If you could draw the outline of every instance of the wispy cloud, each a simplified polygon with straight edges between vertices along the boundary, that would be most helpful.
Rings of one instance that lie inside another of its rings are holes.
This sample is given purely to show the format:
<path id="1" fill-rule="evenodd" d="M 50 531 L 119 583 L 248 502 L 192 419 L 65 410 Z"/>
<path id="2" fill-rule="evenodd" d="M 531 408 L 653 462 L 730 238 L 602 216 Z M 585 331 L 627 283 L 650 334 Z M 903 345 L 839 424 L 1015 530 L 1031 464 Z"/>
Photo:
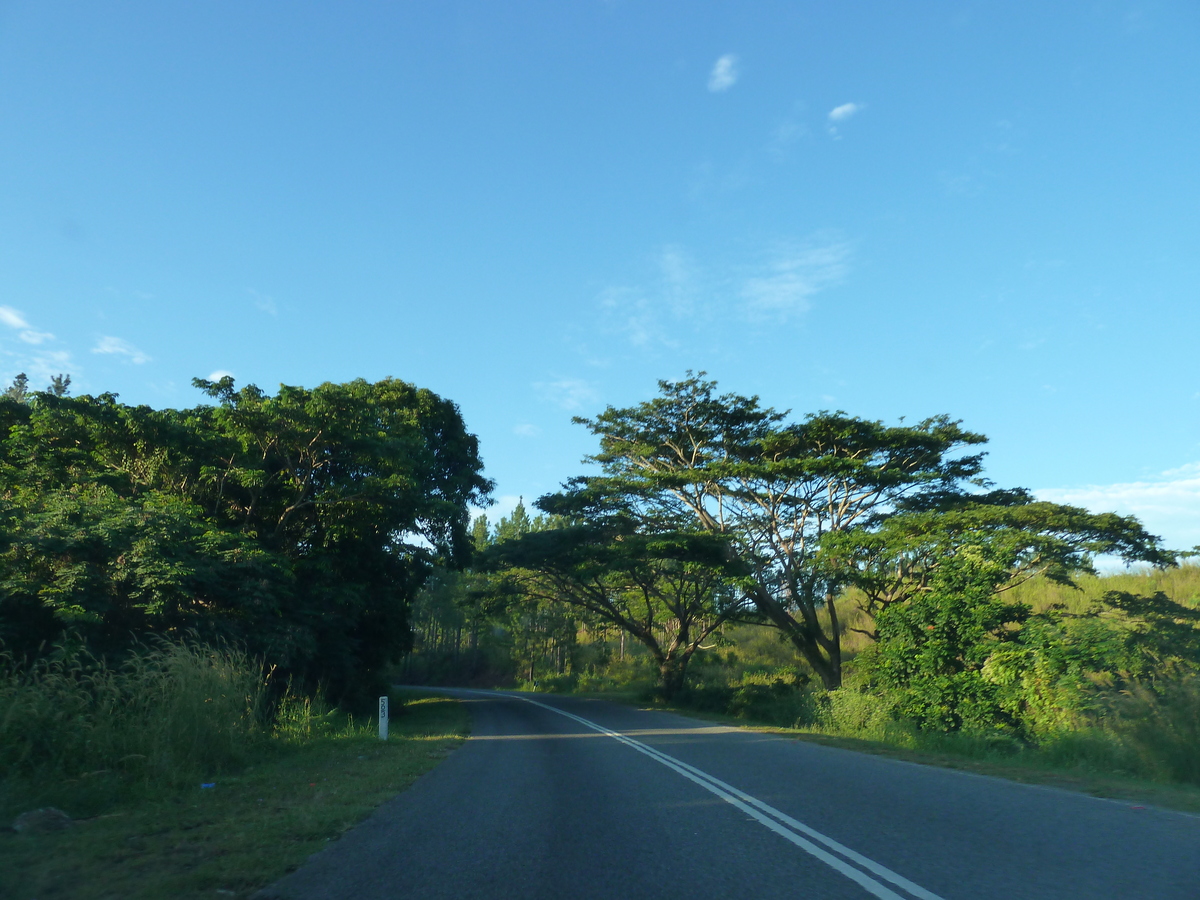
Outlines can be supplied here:
<path id="1" fill-rule="evenodd" d="M 733 54 L 725 54 L 717 59 L 710 73 L 708 81 L 708 91 L 713 92 L 723 92 L 735 85 L 739 77 L 737 56 Z"/>
<path id="2" fill-rule="evenodd" d="M 703 275 L 682 246 L 673 243 L 661 249 L 654 257 L 656 275 L 647 285 L 609 287 L 600 295 L 600 306 L 610 329 L 624 333 L 631 343 L 640 347 L 659 345 L 670 347 L 677 346 L 674 323 L 682 319 L 694 319 L 699 313 L 699 296 Z"/>
<path id="3" fill-rule="evenodd" d="M 234 373 L 228 370 L 219 369 L 209 373 L 207 380 L 214 382 L 217 382 L 226 377 L 234 378 Z"/>
<path id="4" fill-rule="evenodd" d="M 822 242 L 805 242 L 782 246 L 774 252 L 758 272 L 745 279 L 739 292 L 747 310 L 753 318 L 784 318 L 809 310 L 812 296 L 842 280 L 849 268 L 850 245 L 844 241 Z"/>
<path id="5" fill-rule="evenodd" d="M 829 120 L 833 122 L 841 122 L 847 120 L 862 110 L 865 105 L 851 102 L 840 105 L 832 109 L 828 114 Z"/>
<path id="6" fill-rule="evenodd" d="M 514 434 L 525 437 L 537 437 L 542 433 L 541 429 L 536 425 L 525 423 L 514 425 L 512 430 Z"/>
<path id="7" fill-rule="evenodd" d="M 642 284 L 609 287 L 599 294 L 599 305 L 605 331 L 624 335 L 631 345 L 645 349 L 678 349 L 691 335 L 719 333 L 723 329 L 751 323 L 785 320 L 808 310 L 813 296 L 843 280 L 850 268 L 851 243 L 839 237 L 820 234 L 806 240 L 781 241 L 750 259 L 716 261 L 703 265 L 682 245 L 669 245 L 654 256 L 656 272 Z"/>
<path id="8" fill-rule="evenodd" d="M 14 329 L 26 329 L 30 328 L 29 324 L 22 314 L 14 308 L 7 306 L 0 306 L 0 322 Z"/>
<path id="9" fill-rule="evenodd" d="M 8 306 L 0 306 L 0 322 L 18 331 L 18 338 L 27 344 L 39 345 L 54 340 L 55 336 L 51 333 L 34 330 L 22 312 Z"/>
<path id="10" fill-rule="evenodd" d="M 102 336 L 98 341 L 92 352 L 98 354 L 125 356 L 133 364 L 142 364 L 151 361 L 151 357 L 125 340 L 110 336 Z"/>
<path id="11" fill-rule="evenodd" d="M 71 372 L 71 357 L 68 350 L 46 348 L 32 351 L 23 349 L 3 350 L 4 368 L 12 378 L 18 371 L 27 374 L 36 386 L 48 382 L 52 376 Z M 0 323 L 16 331 L 18 339 L 24 344 L 38 347 L 56 342 L 55 334 L 34 328 L 24 313 L 10 306 L 0 306 Z"/>
<path id="12" fill-rule="evenodd" d="M 1149 480 L 1068 488 L 1045 488 L 1034 491 L 1039 499 L 1078 506 L 1097 512 L 1115 512 L 1138 517 L 1149 531 L 1162 536 L 1166 545 L 1175 549 L 1186 549 L 1200 545 L 1200 461 L 1167 471 Z"/>
<path id="13" fill-rule="evenodd" d="M 793 144 L 807 136 L 809 132 L 808 126 L 800 119 L 804 109 L 804 105 L 798 103 L 789 114 L 778 123 L 772 133 L 766 148 L 768 154 L 777 161 L 781 161 L 787 157 Z"/>
<path id="14" fill-rule="evenodd" d="M 554 381 L 533 383 L 533 387 L 543 398 L 568 411 L 575 411 L 598 404 L 599 395 L 593 383 L 579 379 L 563 378 Z"/>
<path id="15" fill-rule="evenodd" d="M 273 297 L 265 295 L 254 289 L 248 287 L 245 289 L 251 297 L 254 306 L 261 311 L 273 316 L 278 316 L 278 309 L 275 301 Z"/>

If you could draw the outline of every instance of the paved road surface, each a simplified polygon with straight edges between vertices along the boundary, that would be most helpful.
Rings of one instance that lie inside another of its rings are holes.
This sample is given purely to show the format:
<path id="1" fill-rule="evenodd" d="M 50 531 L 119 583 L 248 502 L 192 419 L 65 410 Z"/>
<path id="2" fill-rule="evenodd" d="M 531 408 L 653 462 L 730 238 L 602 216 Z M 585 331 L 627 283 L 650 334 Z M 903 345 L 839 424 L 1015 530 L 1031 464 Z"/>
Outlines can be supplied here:
<path id="1" fill-rule="evenodd" d="M 381 900 L 385 898 L 628 898 L 776 898 L 916 900 L 1050 900 L 1198 900 L 1200 896 L 1200 818 L 844 751 L 772 735 L 744 732 L 670 714 L 566 697 L 454 692 L 471 708 L 473 736 L 450 757 L 357 828 L 259 896 L 287 900 Z"/>

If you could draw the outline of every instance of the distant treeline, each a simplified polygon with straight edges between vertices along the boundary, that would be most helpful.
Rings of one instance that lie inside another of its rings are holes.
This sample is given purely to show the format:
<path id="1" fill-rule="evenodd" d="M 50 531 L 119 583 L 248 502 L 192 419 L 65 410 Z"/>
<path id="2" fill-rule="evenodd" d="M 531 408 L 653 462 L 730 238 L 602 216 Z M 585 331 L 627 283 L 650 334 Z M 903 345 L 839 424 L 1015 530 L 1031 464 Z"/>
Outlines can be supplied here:
<path id="1" fill-rule="evenodd" d="M 272 396 L 251 385 L 236 390 L 232 379 L 194 381 L 213 403 L 181 410 L 126 405 L 111 394 L 71 397 L 61 377 L 46 392 L 32 392 L 22 377 L 0 399 L 0 642 L 13 660 L 31 662 L 64 642 L 85 643 L 92 654 L 118 656 L 151 635 L 231 644 L 306 687 L 321 684 L 335 696 L 366 688 L 410 646 L 409 603 L 436 563 L 454 568 L 470 559 L 468 505 L 483 503 L 489 490 L 476 443 L 453 403 L 402 381 L 327 383 L 313 389 L 283 386 Z"/>

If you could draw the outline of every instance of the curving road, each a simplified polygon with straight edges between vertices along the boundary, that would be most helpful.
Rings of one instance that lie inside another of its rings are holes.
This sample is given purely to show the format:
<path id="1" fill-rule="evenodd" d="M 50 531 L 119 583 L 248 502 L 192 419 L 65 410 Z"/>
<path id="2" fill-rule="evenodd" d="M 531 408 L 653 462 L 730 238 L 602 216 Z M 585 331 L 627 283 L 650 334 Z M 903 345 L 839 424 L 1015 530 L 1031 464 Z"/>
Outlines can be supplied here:
<path id="1" fill-rule="evenodd" d="M 605 702 L 557 696 L 448 691 L 464 700 L 474 715 L 473 735 L 458 751 L 358 827 L 258 897 L 285 900 L 373 900 L 385 898 L 688 898 L 879 898 L 883 900 L 1051 900 L 1169 900 L 1200 899 L 1200 817 L 892 760 Z"/>

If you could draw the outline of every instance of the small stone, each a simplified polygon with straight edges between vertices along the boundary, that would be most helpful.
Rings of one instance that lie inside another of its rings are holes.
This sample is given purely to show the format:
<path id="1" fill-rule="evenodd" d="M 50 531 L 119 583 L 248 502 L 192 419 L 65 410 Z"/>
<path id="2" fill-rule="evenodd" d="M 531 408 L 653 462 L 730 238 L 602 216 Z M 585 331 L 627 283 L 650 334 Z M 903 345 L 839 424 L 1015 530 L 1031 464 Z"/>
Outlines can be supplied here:
<path id="1" fill-rule="evenodd" d="M 57 808 L 47 807 L 26 812 L 19 815 L 12 825 L 13 830 L 20 833 L 46 833 L 63 830 L 72 826 L 73 822 L 70 816 Z"/>

